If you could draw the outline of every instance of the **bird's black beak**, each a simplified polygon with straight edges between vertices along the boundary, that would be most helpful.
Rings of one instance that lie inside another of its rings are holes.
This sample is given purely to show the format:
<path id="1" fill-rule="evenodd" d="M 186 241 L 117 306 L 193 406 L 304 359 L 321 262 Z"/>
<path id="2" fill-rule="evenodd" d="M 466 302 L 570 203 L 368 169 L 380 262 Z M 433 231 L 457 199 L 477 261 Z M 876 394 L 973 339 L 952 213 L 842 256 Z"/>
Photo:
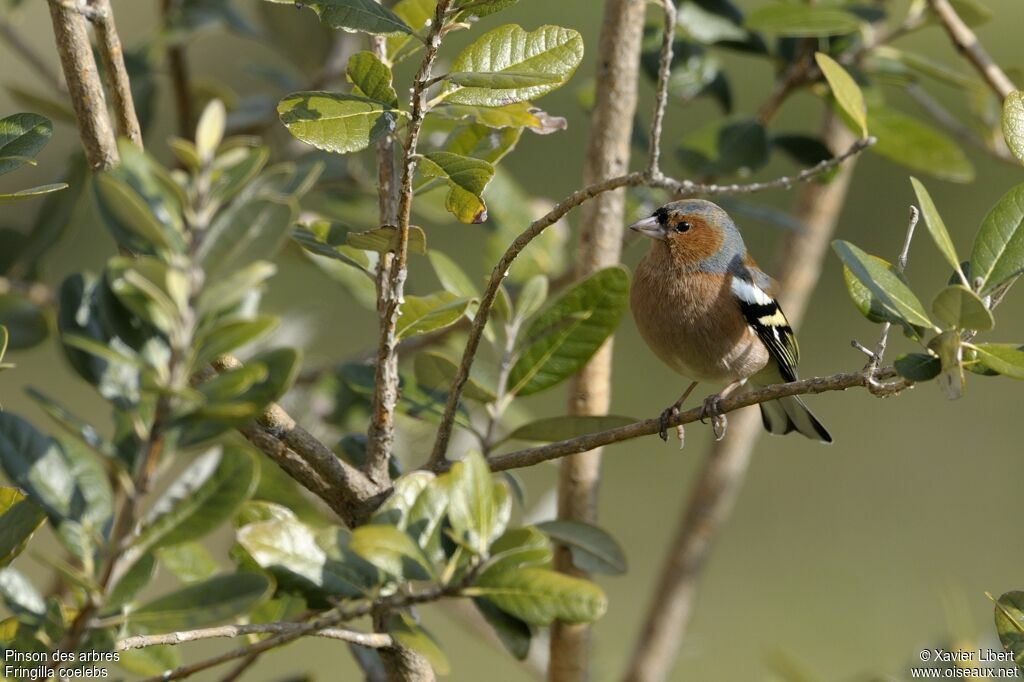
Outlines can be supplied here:
<path id="1" fill-rule="evenodd" d="M 636 222 L 629 226 L 630 229 L 647 237 L 660 240 L 666 240 L 666 231 L 655 216 L 652 216 Z"/>

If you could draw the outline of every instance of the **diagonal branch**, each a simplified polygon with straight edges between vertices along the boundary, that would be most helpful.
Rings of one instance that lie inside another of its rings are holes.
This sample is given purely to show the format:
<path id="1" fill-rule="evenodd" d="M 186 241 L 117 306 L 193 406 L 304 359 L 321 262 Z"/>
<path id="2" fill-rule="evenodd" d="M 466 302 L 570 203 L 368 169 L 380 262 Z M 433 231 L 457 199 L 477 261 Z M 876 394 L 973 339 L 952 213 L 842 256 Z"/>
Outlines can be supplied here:
<path id="1" fill-rule="evenodd" d="M 128 637 L 116 643 L 115 651 L 123 651 L 161 645 L 174 645 L 214 638 L 234 638 L 257 634 L 282 634 L 300 632 L 305 635 L 311 635 L 348 642 L 371 648 L 379 648 L 393 646 L 393 641 L 390 635 L 377 633 L 366 633 L 333 627 L 316 630 L 311 630 L 302 623 L 285 621 L 277 622 L 219 626 L 199 629 L 151 635 L 139 635 Z"/>
<path id="2" fill-rule="evenodd" d="M 948 0 L 928 0 L 930 6 L 958 50 L 975 68 L 995 92 L 1003 99 L 1018 89 L 1002 69 L 998 66 L 985 49 L 974 33 L 960 17 Z"/>

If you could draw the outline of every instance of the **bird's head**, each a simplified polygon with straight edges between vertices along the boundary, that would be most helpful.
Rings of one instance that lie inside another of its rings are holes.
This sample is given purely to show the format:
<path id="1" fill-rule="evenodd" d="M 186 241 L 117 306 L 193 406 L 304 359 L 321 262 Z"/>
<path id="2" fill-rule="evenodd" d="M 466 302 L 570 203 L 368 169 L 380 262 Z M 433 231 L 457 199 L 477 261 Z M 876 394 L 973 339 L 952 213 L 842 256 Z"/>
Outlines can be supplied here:
<path id="1" fill-rule="evenodd" d="M 681 265 L 713 265 L 720 260 L 723 267 L 727 266 L 735 257 L 744 255 L 746 250 L 738 229 L 728 214 L 718 205 L 706 200 L 689 199 L 669 203 L 659 208 L 649 217 L 630 225 L 630 229 L 654 240 L 656 247 L 662 242 L 675 261 Z"/>

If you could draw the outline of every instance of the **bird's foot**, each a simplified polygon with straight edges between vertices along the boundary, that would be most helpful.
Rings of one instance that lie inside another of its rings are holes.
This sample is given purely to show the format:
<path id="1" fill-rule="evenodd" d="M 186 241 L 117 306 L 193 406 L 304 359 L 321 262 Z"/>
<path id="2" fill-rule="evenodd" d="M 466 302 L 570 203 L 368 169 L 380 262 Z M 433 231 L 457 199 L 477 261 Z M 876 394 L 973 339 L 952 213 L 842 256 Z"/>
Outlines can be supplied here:
<path id="1" fill-rule="evenodd" d="M 721 394 L 714 394 L 706 398 L 702 406 L 700 416 L 700 422 L 705 423 L 705 418 L 710 418 L 713 431 L 716 441 L 721 441 L 724 437 L 727 427 L 727 418 L 721 411 L 720 403 L 722 399 Z"/>
<path id="2" fill-rule="evenodd" d="M 668 423 L 670 419 L 679 414 L 679 409 L 675 404 L 663 410 L 659 418 L 659 436 L 663 441 L 667 442 L 668 438 Z"/>

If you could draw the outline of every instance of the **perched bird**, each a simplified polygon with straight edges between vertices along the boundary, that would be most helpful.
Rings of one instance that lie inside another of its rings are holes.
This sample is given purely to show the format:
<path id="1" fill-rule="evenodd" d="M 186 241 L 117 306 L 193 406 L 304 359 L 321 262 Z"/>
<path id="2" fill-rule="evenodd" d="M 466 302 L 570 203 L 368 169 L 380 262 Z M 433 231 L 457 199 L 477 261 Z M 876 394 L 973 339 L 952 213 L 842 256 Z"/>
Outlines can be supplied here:
<path id="1" fill-rule="evenodd" d="M 724 389 L 704 401 L 703 415 L 711 418 L 717 439 L 724 435 L 725 421 L 719 410 L 719 401 L 747 384 L 755 387 L 796 380 L 799 351 L 793 331 L 779 304 L 772 295 L 773 283 L 748 254 L 740 232 L 730 216 L 719 206 L 706 200 L 684 200 L 667 204 L 654 212 L 653 216 L 632 224 L 629 228 L 653 240 L 650 250 L 638 266 L 631 286 L 631 308 L 639 331 L 655 354 L 673 370 L 694 381 L 677 402 L 662 413 L 661 438 L 667 439 L 666 424 L 699 382 L 728 383 Z M 797 395 L 760 404 L 764 427 L 772 434 L 784 434 L 795 430 L 810 439 L 830 443 L 833 438 Z"/>

